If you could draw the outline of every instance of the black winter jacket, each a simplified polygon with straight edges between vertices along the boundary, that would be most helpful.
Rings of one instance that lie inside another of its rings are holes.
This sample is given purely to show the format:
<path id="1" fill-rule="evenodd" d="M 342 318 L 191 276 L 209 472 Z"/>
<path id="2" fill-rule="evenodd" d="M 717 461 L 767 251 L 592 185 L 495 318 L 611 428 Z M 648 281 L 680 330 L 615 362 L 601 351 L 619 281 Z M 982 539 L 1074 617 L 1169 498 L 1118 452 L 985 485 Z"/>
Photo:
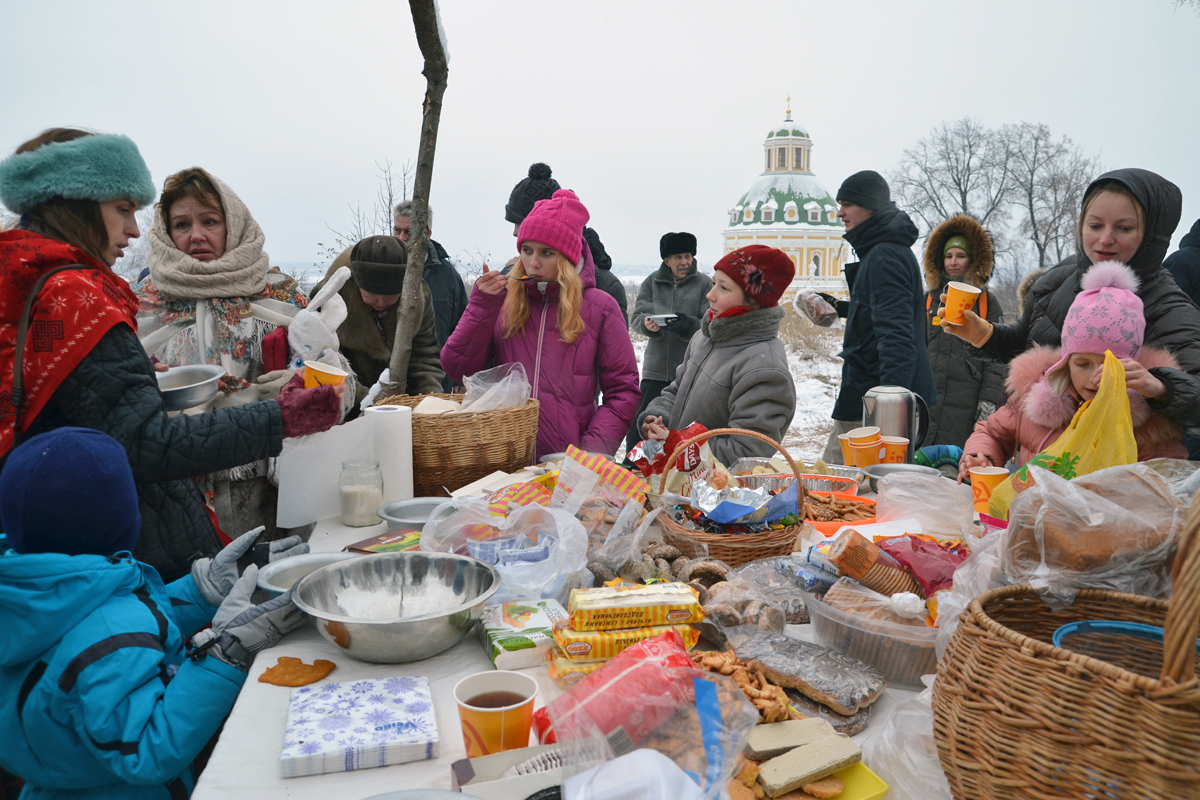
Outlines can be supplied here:
<path id="1" fill-rule="evenodd" d="M 446 250 L 436 241 L 430 240 L 423 277 L 429 287 L 433 302 L 435 332 L 439 347 L 443 346 L 456 327 L 468 303 L 468 297 L 462 277 L 455 267 Z M 443 376 L 442 391 L 448 393 L 453 391 L 453 381 L 447 376 Z"/>
<path id="2" fill-rule="evenodd" d="M 1145 233 L 1142 243 L 1128 263 L 1141 283 L 1137 293 L 1144 303 L 1145 343 L 1169 351 L 1182 366 L 1182 371 L 1164 367 L 1149 370 L 1168 387 L 1169 395 L 1164 401 L 1148 401 L 1153 411 L 1188 429 L 1200 427 L 1200 310 L 1161 265 L 1180 217 L 1182 198 L 1179 188 L 1157 174 L 1142 169 L 1122 169 L 1103 174 L 1087 188 L 1085 199 L 1111 181 L 1123 185 L 1137 198 L 1145 214 Z M 989 340 L 980 349 L 970 348 L 972 353 L 1006 363 L 1036 343 L 1054 347 L 1061 346 L 1061 329 L 1070 306 L 1081 289 L 1080 280 L 1092 263 L 1081 250 L 1061 262 L 1036 280 L 1027 297 L 1024 312 L 1015 322 L 996 326 Z"/>
<path id="3" fill-rule="evenodd" d="M 591 251 L 596 269 L 596 283 L 597 287 L 617 300 L 624 320 L 628 325 L 627 295 L 622 281 L 611 272 L 612 261 L 595 230 L 589 227 L 584 227 L 583 235 Z"/>
<path id="4" fill-rule="evenodd" d="M 835 420 L 853 421 L 862 419 L 862 397 L 870 389 L 880 385 L 902 386 L 918 394 L 932 407 L 938 401 L 923 335 L 924 293 L 916 259 L 911 249 L 918 236 L 918 230 L 907 214 L 893 205 L 876 213 L 844 235 L 861 261 L 845 265 L 845 273 L 850 293 L 842 353 L 843 363 L 841 386 L 832 416 Z"/>
<path id="5" fill-rule="evenodd" d="M 1188 233 L 1181 240 L 1179 249 L 1164 260 L 1163 265 L 1171 274 L 1177 285 L 1200 307 L 1200 220 L 1197 220 Z"/>
<path id="6" fill-rule="evenodd" d="M 27 438 L 67 425 L 101 430 L 125 446 L 137 487 L 142 524 L 140 539 L 133 552 L 136 559 L 154 566 L 166 583 L 188 575 L 193 560 L 213 555 L 222 548 L 202 495 L 192 478 L 278 455 L 282 451 L 283 423 L 280 407 L 273 399 L 196 415 L 167 416 L 153 367 L 135 334 L 127 325 L 118 325 L 109 330 L 61 384 L 27 431 Z"/>
<path id="7" fill-rule="evenodd" d="M 929 236 L 924 253 L 923 266 L 928 292 L 926 296 L 925 335 L 934 382 L 940 402 L 931 408 L 929 426 L 923 445 L 951 445 L 962 447 L 974 430 L 976 421 L 995 411 L 1005 400 L 1004 383 L 1007 371 L 1005 365 L 970 355 L 965 342 L 931 323 L 940 305 L 939 296 L 950 279 L 945 272 L 943 251 L 948 240 L 957 234 L 966 237 L 970 247 L 970 261 L 966 272 L 958 280 L 985 290 L 986 319 L 995 324 L 1003 323 L 1003 314 L 998 299 L 986 289 L 994 264 L 994 252 L 990 236 L 977 220 L 967 215 L 956 215 L 938 226 Z M 984 300 L 974 310 L 979 313 Z"/>

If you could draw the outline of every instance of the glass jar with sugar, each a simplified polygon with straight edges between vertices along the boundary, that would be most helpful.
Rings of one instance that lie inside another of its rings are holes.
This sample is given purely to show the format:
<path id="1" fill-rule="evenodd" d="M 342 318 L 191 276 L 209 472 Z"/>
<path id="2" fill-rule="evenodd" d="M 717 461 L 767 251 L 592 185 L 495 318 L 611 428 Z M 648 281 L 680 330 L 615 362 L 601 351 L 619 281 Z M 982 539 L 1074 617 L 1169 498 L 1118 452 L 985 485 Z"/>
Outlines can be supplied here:
<path id="1" fill-rule="evenodd" d="M 377 510 L 383 503 L 383 480 L 379 462 L 375 460 L 349 460 L 343 462 L 339 482 L 341 501 L 341 516 L 342 524 L 351 527 L 363 527 L 376 525 L 382 521 L 377 514 Z"/>

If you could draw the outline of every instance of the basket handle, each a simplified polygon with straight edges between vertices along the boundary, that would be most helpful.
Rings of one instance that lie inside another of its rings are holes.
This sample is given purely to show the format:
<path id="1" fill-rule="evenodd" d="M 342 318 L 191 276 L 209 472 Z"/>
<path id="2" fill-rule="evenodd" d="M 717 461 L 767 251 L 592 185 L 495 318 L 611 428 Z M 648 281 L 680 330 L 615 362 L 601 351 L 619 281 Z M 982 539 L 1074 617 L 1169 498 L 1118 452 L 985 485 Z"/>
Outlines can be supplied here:
<path id="1" fill-rule="evenodd" d="M 1163 682 L 1188 683 L 1195 678 L 1196 641 L 1200 630 L 1200 489 L 1192 499 L 1187 519 L 1179 541 L 1172 576 L 1172 594 L 1164 626 L 1164 657 L 1161 678 Z"/>
<path id="2" fill-rule="evenodd" d="M 760 440 L 773 446 L 786 460 L 797 478 L 798 490 L 798 506 L 804 502 L 805 490 L 803 484 L 799 478 L 801 472 L 790 455 L 779 443 L 767 436 L 752 430 L 735 428 L 719 428 L 703 432 L 681 443 L 669 457 L 660 478 L 659 492 L 660 496 L 665 489 L 667 474 L 678 458 L 692 444 L 699 443 L 718 435 L 740 435 Z"/>

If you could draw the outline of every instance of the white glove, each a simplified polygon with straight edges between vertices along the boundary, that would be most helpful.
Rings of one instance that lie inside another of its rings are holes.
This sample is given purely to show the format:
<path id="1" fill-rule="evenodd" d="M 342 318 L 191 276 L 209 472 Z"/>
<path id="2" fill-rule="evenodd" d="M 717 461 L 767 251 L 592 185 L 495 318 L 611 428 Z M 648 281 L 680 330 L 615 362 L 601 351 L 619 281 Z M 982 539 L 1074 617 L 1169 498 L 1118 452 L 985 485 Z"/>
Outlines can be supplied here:
<path id="1" fill-rule="evenodd" d="M 214 606 L 221 606 L 238 579 L 238 561 L 251 547 L 264 530 L 264 526 L 259 526 L 234 540 L 220 551 L 215 558 L 202 558 L 193 562 L 191 569 L 192 578 L 205 601 Z"/>
<path id="2" fill-rule="evenodd" d="M 302 541 L 299 536 L 291 536 L 280 540 L 269 542 L 269 564 L 291 557 L 308 553 L 310 549 L 309 544 Z"/>

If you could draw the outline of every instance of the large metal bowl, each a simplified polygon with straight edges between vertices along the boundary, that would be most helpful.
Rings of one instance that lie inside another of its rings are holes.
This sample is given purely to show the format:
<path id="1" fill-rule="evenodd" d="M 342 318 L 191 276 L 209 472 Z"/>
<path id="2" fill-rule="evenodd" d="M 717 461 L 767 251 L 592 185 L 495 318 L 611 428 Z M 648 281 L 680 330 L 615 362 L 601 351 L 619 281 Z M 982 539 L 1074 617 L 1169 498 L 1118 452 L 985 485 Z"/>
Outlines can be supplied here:
<path id="1" fill-rule="evenodd" d="M 392 529 L 399 528 L 422 531 L 432 512 L 440 505 L 452 499 L 448 497 L 417 497 L 384 504 L 377 511 L 377 516 L 390 525 Z"/>
<path id="2" fill-rule="evenodd" d="M 214 398 L 219 390 L 218 379 L 226 373 L 223 367 L 212 365 L 185 365 L 171 368 L 165 372 L 156 373 L 159 388 L 167 411 L 177 411 L 200 405 Z"/>
<path id="3" fill-rule="evenodd" d="M 935 468 L 921 465 L 903 463 L 901 464 L 880 464 L 866 467 L 862 469 L 868 478 L 871 491 L 878 492 L 878 483 L 888 475 L 897 473 L 918 474 L 940 476 L 941 472 Z"/>
<path id="4" fill-rule="evenodd" d="M 500 574 L 492 567 L 474 559 L 452 554 L 409 551 L 368 555 L 328 565 L 305 576 L 293 590 L 295 605 L 313 617 L 322 636 L 354 657 L 371 662 L 398 663 L 422 660 L 442 652 L 456 644 L 480 616 L 482 607 L 500 587 Z"/>

